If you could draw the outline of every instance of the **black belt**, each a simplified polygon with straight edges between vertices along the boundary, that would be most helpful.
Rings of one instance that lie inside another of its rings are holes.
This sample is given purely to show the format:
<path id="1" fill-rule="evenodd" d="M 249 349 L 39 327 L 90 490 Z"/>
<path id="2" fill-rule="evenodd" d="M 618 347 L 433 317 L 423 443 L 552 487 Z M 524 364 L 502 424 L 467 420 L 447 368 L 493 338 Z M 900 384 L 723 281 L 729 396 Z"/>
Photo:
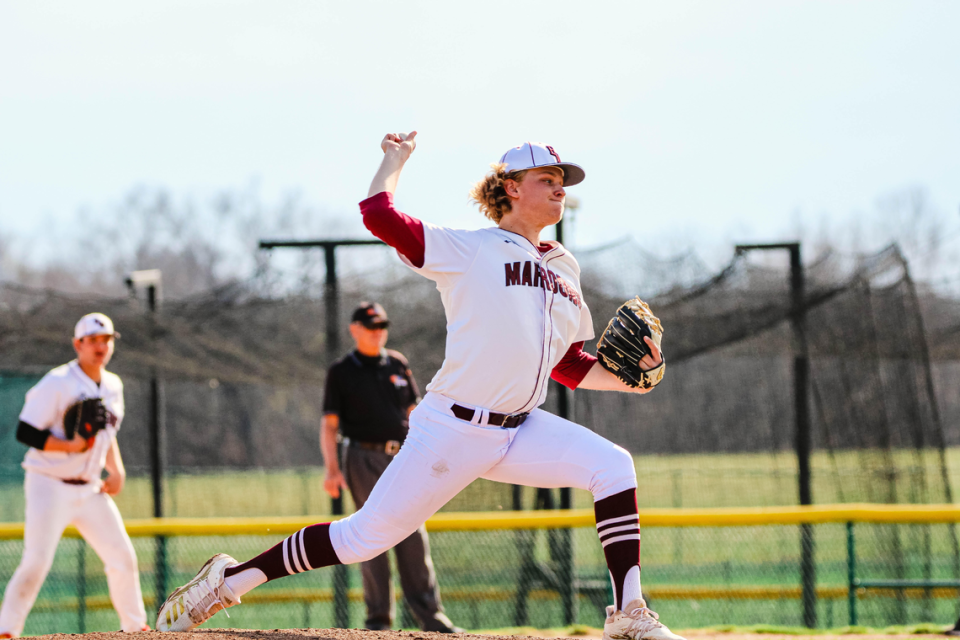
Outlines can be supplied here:
<path id="1" fill-rule="evenodd" d="M 488 424 L 508 429 L 516 428 L 524 422 L 528 416 L 529 412 L 511 415 L 492 412 L 488 414 Z M 454 403 L 451 408 L 453 414 L 460 419 L 469 422 L 474 418 L 477 411 Z"/>
<path id="2" fill-rule="evenodd" d="M 69 485 L 85 485 L 89 483 L 87 480 L 79 479 L 61 479 L 62 482 Z"/>
<path id="3" fill-rule="evenodd" d="M 397 454 L 402 443 L 396 440 L 391 440 L 384 442 L 379 442 L 361 441 L 350 438 L 348 446 L 361 449 L 385 453 L 392 456 Z"/>

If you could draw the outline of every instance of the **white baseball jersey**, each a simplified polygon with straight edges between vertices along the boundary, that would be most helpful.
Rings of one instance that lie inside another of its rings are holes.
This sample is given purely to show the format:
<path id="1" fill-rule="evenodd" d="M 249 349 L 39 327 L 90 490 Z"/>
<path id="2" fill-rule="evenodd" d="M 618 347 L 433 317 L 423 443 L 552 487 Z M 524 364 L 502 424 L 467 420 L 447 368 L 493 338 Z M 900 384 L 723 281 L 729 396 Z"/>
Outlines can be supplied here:
<path id="1" fill-rule="evenodd" d="M 426 389 L 465 404 L 501 413 L 529 412 L 544 402 L 551 372 L 572 343 L 594 338 L 591 314 L 581 295 L 579 264 L 560 243 L 548 242 L 550 250 L 543 254 L 525 237 L 496 227 L 470 231 L 444 228 L 424 222 L 425 258 L 422 268 L 410 267 L 415 271 L 436 282 L 445 309 L 447 333 L 444 363 Z"/>
<path id="2" fill-rule="evenodd" d="M 86 375 L 75 360 L 49 371 L 26 395 L 26 402 L 18 419 L 40 430 L 48 430 L 57 437 L 64 438 L 63 418 L 67 409 L 76 402 L 91 398 L 101 398 L 108 413 L 108 426 L 98 433 L 88 449 L 81 453 L 72 453 L 43 451 L 30 447 L 22 464 L 24 469 L 60 479 L 76 479 L 97 482 L 104 467 L 112 437 L 116 435 L 124 414 L 123 385 L 118 375 L 104 371 L 99 385 Z"/>

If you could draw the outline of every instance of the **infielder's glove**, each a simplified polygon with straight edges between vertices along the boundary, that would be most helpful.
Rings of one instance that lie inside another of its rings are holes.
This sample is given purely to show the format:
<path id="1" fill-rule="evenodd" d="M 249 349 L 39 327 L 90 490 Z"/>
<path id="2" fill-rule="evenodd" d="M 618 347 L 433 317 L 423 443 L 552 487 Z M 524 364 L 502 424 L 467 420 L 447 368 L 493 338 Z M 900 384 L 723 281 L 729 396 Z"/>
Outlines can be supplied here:
<path id="1" fill-rule="evenodd" d="M 653 314 L 647 304 L 636 297 L 619 307 L 616 314 L 609 322 L 597 345 L 597 355 L 601 365 L 630 387 L 649 389 L 661 382 L 665 369 L 665 361 L 653 369 L 643 370 L 640 360 L 652 351 L 643 338 L 649 336 L 659 349 L 663 332 L 662 324 Z"/>
<path id="2" fill-rule="evenodd" d="M 79 435 L 88 441 L 88 445 L 93 438 L 111 422 L 111 415 L 100 398 L 91 398 L 74 403 L 65 411 L 63 425 L 67 440 L 73 439 L 74 435 Z"/>

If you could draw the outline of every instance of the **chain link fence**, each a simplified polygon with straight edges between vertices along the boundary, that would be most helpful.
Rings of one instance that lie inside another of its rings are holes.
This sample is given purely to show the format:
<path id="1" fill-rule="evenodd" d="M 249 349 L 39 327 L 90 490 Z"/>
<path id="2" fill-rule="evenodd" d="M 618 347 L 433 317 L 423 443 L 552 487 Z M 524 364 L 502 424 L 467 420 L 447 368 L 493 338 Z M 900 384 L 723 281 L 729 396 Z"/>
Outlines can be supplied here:
<path id="1" fill-rule="evenodd" d="M 604 606 L 611 600 L 602 550 L 590 525 L 567 529 L 449 530 L 443 526 L 429 534 L 445 609 L 456 624 L 472 630 L 525 626 L 546 628 L 575 623 L 602 627 Z M 803 621 L 800 580 L 800 537 L 797 525 L 772 524 L 747 526 L 643 526 L 643 587 L 651 606 L 674 628 L 751 624 L 800 626 Z M 859 625 L 881 627 L 926 621 L 947 624 L 955 619 L 958 607 L 957 558 L 954 524 L 847 524 L 839 522 L 813 525 L 816 544 L 817 612 L 819 627 L 846 627 L 854 618 Z M 239 628 L 330 627 L 345 620 L 348 626 L 361 626 L 365 615 L 357 567 L 348 567 L 347 610 L 337 612 L 333 569 L 321 569 L 271 582 L 244 596 L 244 604 L 214 618 L 207 626 Z M 54 565 L 27 624 L 26 634 L 78 632 L 113 629 L 116 625 L 99 559 L 81 539 L 62 540 Z M 148 609 L 156 610 L 158 588 L 164 593 L 189 580 L 209 556 L 225 551 L 243 560 L 282 540 L 286 531 L 268 535 L 174 536 L 166 537 L 166 564 L 157 573 L 156 538 L 145 534 L 134 538 L 141 569 L 141 580 Z M 0 577 L 8 579 L 20 557 L 21 540 L 0 540 Z M 898 588 L 851 588 L 851 576 L 865 584 L 886 580 L 916 580 L 937 586 Z M 398 602 L 399 626 L 416 627 L 409 613 Z"/>

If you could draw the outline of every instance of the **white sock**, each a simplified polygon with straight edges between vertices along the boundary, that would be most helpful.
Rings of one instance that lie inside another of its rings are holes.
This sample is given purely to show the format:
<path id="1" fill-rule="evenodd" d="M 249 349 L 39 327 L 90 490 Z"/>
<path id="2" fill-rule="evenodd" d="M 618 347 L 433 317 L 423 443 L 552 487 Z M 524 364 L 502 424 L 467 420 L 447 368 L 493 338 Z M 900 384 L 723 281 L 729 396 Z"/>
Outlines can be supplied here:
<path id="1" fill-rule="evenodd" d="M 225 578 L 225 584 L 235 596 L 239 598 L 248 592 L 267 581 L 266 575 L 259 568 L 249 568 L 231 576 Z"/>
<path id="2" fill-rule="evenodd" d="M 640 575 L 640 566 L 634 566 L 628 572 L 624 580 L 623 595 L 623 602 L 617 604 L 621 610 L 625 610 L 628 605 L 633 601 L 642 598 Z"/>

